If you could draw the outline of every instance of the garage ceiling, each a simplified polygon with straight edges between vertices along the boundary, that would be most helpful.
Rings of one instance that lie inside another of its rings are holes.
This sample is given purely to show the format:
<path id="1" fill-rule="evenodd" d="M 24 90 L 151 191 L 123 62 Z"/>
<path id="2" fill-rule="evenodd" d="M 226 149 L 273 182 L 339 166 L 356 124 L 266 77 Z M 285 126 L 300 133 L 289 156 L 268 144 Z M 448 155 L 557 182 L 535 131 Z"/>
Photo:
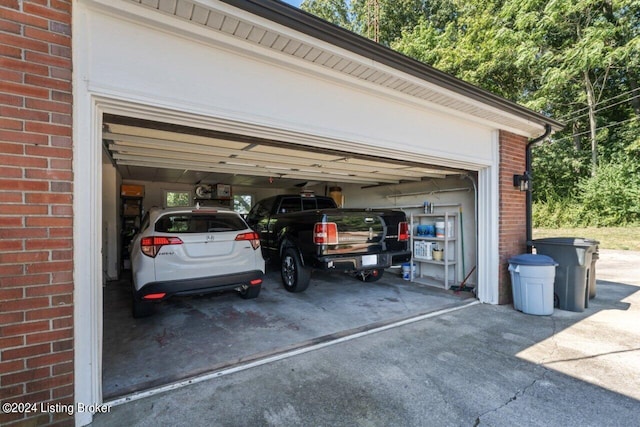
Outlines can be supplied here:
<path id="1" fill-rule="evenodd" d="M 444 178 L 448 175 L 464 173 L 460 170 L 426 165 L 419 163 L 381 159 L 373 156 L 313 148 L 276 141 L 111 115 L 105 115 L 103 122 L 103 141 L 123 179 L 192 184 L 225 182 L 233 185 L 289 187 L 311 182 L 340 184 L 353 183 L 369 186 L 419 181 L 434 178 Z"/>

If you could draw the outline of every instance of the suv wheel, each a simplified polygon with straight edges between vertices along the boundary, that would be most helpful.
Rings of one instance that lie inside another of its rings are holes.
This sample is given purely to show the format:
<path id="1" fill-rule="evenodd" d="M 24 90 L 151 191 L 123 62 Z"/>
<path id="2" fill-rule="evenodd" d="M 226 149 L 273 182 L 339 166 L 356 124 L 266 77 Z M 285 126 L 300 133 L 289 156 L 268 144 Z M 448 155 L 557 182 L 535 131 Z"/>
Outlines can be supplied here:
<path id="1" fill-rule="evenodd" d="M 132 291 L 132 314 L 134 318 L 141 318 L 151 316 L 154 312 L 155 306 L 154 308 L 153 302 L 141 300 L 137 298 Z"/>
<path id="2" fill-rule="evenodd" d="M 132 309 L 132 313 L 134 318 L 141 318 L 151 316 L 154 312 L 154 307 L 152 302 L 147 301 L 143 301 L 133 298 Z"/>
<path id="3" fill-rule="evenodd" d="M 281 268 L 281 276 L 284 287 L 287 291 L 296 293 L 304 291 L 309 286 L 311 272 L 309 268 L 303 266 L 299 255 L 295 248 L 287 248 L 282 255 Z"/>

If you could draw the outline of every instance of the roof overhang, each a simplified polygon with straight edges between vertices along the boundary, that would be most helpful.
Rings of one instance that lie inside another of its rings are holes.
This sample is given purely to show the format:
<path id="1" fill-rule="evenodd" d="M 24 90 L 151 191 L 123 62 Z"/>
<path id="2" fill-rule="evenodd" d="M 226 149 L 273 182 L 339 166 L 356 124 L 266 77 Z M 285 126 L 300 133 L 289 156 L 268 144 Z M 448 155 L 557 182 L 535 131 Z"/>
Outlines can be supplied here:
<path id="1" fill-rule="evenodd" d="M 283 65 L 300 69 L 319 77 L 341 82 L 405 102 L 440 111 L 498 129 L 533 138 L 544 133 L 545 125 L 550 125 L 554 131 L 562 129 L 563 124 L 447 74 L 280 1 L 272 0 L 85 0 L 95 5 L 159 27 L 234 50 L 240 53 Z M 157 10 L 159 14 L 148 14 L 149 9 Z"/>

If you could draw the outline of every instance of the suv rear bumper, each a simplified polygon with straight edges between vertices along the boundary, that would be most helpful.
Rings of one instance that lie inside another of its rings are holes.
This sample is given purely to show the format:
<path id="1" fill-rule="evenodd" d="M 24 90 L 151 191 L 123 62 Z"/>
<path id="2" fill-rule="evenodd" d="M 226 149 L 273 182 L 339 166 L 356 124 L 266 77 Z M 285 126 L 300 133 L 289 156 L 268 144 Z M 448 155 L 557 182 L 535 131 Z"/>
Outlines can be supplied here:
<path id="1" fill-rule="evenodd" d="M 166 299 L 175 295 L 196 295 L 229 290 L 233 290 L 241 286 L 252 286 L 251 281 L 263 278 L 264 274 L 260 269 L 246 272 L 199 278 L 167 281 L 151 282 L 146 284 L 140 289 L 135 292 L 135 297 L 141 300 L 146 295 L 163 293 L 167 294 L 162 299 Z"/>

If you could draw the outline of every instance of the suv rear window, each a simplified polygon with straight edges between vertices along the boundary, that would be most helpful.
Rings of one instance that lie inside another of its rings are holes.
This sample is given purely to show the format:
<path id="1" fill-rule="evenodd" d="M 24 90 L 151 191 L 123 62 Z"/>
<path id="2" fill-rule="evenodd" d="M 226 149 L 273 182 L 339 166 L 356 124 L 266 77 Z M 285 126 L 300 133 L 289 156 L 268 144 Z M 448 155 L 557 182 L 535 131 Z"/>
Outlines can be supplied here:
<path id="1" fill-rule="evenodd" d="M 176 214 L 167 214 L 158 219 L 155 224 L 155 232 L 178 233 L 205 233 L 235 231 L 243 230 L 247 228 L 246 223 L 239 216 L 227 214 L 215 214 L 180 213 Z"/>

